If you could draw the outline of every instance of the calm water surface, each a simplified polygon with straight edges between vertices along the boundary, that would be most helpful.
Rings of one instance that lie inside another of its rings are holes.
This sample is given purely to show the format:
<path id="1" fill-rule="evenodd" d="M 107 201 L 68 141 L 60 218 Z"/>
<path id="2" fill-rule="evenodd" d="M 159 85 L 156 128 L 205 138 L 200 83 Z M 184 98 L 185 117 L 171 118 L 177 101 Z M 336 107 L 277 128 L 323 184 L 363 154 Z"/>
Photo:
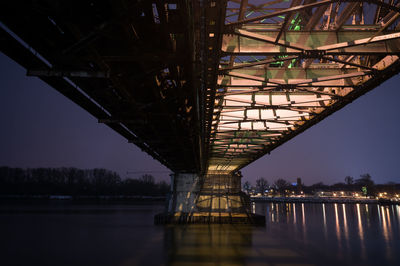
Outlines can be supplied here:
<path id="1" fill-rule="evenodd" d="M 266 216 L 266 227 L 223 225 L 157 226 L 153 225 L 153 216 L 163 210 L 163 205 L 67 205 L 63 204 L 41 205 L 0 205 L 0 265 L 158 265 L 394 265 L 400 265 L 400 206 L 387 206 L 356 204 L 287 204 L 257 203 L 252 206 L 255 212 Z"/>

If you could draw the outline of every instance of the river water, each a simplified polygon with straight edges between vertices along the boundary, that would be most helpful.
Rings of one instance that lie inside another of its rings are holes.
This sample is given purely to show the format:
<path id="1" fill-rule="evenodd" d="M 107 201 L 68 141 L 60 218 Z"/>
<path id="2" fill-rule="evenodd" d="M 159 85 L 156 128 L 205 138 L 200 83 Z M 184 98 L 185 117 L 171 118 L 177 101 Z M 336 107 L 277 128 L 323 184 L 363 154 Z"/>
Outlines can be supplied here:
<path id="1" fill-rule="evenodd" d="M 292 204 L 256 203 L 252 207 L 255 212 L 266 216 L 266 227 L 234 225 L 153 226 L 153 215 L 163 211 L 163 206 L 151 204 L 141 205 L 73 205 L 69 204 L 23 205 L 0 205 L 0 265 L 122 265 L 263 265 L 400 265 L 400 206 L 388 206 L 357 204 Z"/>

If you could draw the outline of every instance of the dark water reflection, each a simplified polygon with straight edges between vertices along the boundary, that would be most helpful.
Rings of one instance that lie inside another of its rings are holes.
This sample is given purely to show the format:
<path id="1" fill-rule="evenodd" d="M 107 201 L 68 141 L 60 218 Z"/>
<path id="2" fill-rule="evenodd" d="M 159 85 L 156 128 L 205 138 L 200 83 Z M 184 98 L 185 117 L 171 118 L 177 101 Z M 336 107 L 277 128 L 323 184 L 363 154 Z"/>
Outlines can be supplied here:
<path id="1" fill-rule="evenodd" d="M 265 214 L 267 222 L 265 233 L 275 238 L 285 239 L 300 250 L 307 257 L 312 259 L 315 264 L 350 265 L 400 265 L 400 206 L 388 206 L 357 204 L 280 204 L 267 203 L 254 205 L 256 212 Z"/>
<path id="2" fill-rule="evenodd" d="M 324 204 L 281 204 L 263 203 L 252 206 L 255 212 L 266 215 L 266 227 L 227 225 L 153 226 L 153 216 L 164 208 L 160 205 L 141 205 L 133 206 L 107 205 L 9 206 L 0 206 L 0 265 L 170 265 L 400 265 L 400 206 Z"/>
<path id="3" fill-rule="evenodd" d="M 272 236 L 267 235 L 263 229 L 249 226 L 235 225 L 192 225 L 185 228 L 179 227 L 171 227 L 170 232 L 175 235 L 171 238 L 173 245 L 168 247 L 169 263 L 172 265 L 312 265 L 312 261 L 294 247 L 287 244 L 285 240 L 281 239 L 276 239 Z"/>

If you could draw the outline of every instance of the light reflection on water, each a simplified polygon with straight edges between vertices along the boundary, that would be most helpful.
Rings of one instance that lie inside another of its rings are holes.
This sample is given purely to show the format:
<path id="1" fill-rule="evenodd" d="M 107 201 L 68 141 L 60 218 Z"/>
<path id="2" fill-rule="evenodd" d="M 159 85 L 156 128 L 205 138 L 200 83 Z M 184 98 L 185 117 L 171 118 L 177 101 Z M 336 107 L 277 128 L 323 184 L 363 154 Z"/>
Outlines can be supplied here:
<path id="1" fill-rule="evenodd" d="M 280 239 L 286 239 L 305 253 L 315 258 L 314 262 L 321 264 L 325 258 L 327 264 L 344 263 L 351 265 L 400 265 L 400 206 L 390 205 L 392 206 L 349 204 L 313 204 L 293 203 L 290 208 L 285 208 L 285 204 L 275 203 L 257 203 L 256 208 L 257 213 L 261 214 L 264 208 L 266 212 L 266 233 L 275 236 Z M 296 218 L 296 210 L 300 210 L 303 219 L 299 222 Z"/>
<path id="2" fill-rule="evenodd" d="M 272 236 L 265 234 L 265 229 L 243 225 L 191 225 L 189 226 L 167 226 L 167 233 L 168 237 L 166 237 L 169 249 L 168 255 L 169 259 L 169 264 L 174 265 L 274 265 L 313 265 L 312 261 L 306 257 L 298 250 L 285 244 L 285 240 L 281 239 L 276 239 Z M 173 245 L 168 244 L 173 242 Z"/>
<path id="3" fill-rule="evenodd" d="M 52 208 L 44 207 L 37 210 L 25 207 L 29 211 L 11 212 L 3 212 L 0 205 L 0 265 L 119 265 L 123 266 L 138 265 L 331 265 L 400 265 L 400 206 L 387 206 L 354 204 L 254 203 L 252 208 L 255 212 L 266 216 L 266 227 L 260 227 L 241 225 L 184 225 L 154 226 L 152 222 L 154 215 L 162 210 L 162 206 L 151 205 L 125 206 L 68 206 Z"/>
<path id="4" fill-rule="evenodd" d="M 201 265 L 206 262 L 212 265 L 228 264 L 239 265 L 380 265 L 400 265 L 400 257 L 398 253 L 400 246 L 399 206 L 384 206 L 352 204 L 257 203 L 251 207 L 259 214 L 266 215 L 266 227 L 257 227 L 233 225 L 212 225 L 208 226 L 194 225 L 182 227 L 173 226 L 168 228 L 173 232 L 174 245 L 169 252 L 170 265 Z"/>

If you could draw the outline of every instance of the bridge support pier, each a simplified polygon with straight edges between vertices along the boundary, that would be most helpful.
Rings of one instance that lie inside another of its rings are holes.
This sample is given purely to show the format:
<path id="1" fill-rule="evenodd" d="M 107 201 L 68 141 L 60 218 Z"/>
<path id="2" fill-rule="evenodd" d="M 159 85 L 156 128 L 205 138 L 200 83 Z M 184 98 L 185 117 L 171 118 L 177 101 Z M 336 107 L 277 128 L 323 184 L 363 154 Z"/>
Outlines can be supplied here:
<path id="1" fill-rule="evenodd" d="M 174 223 L 230 223 L 253 224 L 265 224 L 265 217 L 251 213 L 250 208 L 250 199 L 246 194 L 241 191 L 241 174 L 213 174 L 201 176 L 196 174 L 182 173 L 176 173 L 171 176 L 171 195 L 166 213 L 155 216 L 155 224 Z"/>
<path id="2" fill-rule="evenodd" d="M 182 213 L 189 213 L 194 211 L 196 206 L 196 201 L 198 197 L 200 190 L 201 183 L 201 179 L 199 175 L 192 173 L 176 173 L 171 175 L 171 196 L 168 203 L 168 213 L 175 213 L 173 214 Z"/>

